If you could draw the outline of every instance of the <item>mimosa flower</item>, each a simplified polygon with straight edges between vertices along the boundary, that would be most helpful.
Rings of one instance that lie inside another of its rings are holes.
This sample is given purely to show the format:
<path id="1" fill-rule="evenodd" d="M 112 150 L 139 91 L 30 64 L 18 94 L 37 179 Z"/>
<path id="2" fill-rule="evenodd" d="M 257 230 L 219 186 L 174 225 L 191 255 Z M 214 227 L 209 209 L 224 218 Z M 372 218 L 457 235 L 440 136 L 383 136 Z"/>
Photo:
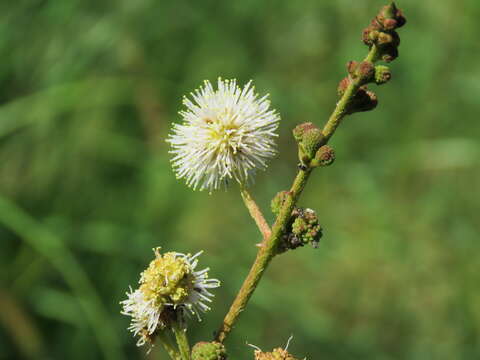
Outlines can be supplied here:
<path id="1" fill-rule="evenodd" d="M 213 191 L 228 184 L 229 180 L 233 179 L 242 185 L 250 183 L 257 169 L 266 169 L 268 160 L 276 154 L 276 145 L 274 140 L 277 136 L 276 132 L 280 118 L 276 111 L 270 108 L 270 103 L 266 96 L 259 98 L 250 81 L 242 89 L 237 85 L 236 80 L 224 80 L 218 79 L 218 89 L 214 90 L 210 82 L 206 80 L 203 87 L 191 94 L 192 100 L 185 97 L 183 102 L 187 109 L 179 113 L 183 118 L 183 124 L 173 124 L 172 133 L 167 140 L 172 146 L 171 152 L 174 156 L 171 162 L 178 178 L 184 178 L 188 186 L 196 189 Z"/>
<path id="2" fill-rule="evenodd" d="M 200 321 L 199 311 L 204 312 L 211 309 L 205 304 L 210 302 L 214 295 L 208 291 L 221 285 L 217 279 L 208 279 L 208 268 L 198 271 L 194 271 L 198 263 L 197 257 L 203 252 L 192 255 L 173 252 L 168 252 L 162 255 L 156 247 L 155 251 L 155 259 L 151 261 L 148 268 L 141 273 L 138 289 L 127 292 L 127 299 L 121 302 L 123 306 L 122 314 L 132 317 L 131 323 L 128 329 L 140 337 L 136 345 L 141 346 L 150 340 L 150 336 L 156 331 L 164 328 L 168 325 L 165 318 L 166 310 L 172 310 L 186 311 L 197 316 Z"/>

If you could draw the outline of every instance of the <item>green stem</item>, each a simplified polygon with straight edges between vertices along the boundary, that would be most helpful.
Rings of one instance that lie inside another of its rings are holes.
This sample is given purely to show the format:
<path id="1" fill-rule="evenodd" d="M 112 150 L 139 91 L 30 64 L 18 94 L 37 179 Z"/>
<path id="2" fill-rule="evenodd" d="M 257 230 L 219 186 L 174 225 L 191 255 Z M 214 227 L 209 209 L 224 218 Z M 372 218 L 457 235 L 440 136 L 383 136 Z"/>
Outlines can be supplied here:
<path id="1" fill-rule="evenodd" d="M 272 228 L 271 236 L 263 242 L 261 247 L 258 252 L 254 263 L 241 288 L 224 319 L 216 338 L 218 342 L 223 342 L 231 330 L 240 313 L 242 312 L 258 284 L 263 274 L 271 260 L 275 256 L 278 245 L 285 230 L 285 227 L 290 217 L 292 211 L 300 195 L 304 188 L 311 171 L 310 169 L 305 171 L 299 171 L 292 186 L 290 196 L 287 197 L 277 218 Z"/>
<path id="2" fill-rule="evenodd" d="M 262 213 L 260 209 L 255 201 L 247 189 L 241 186 L 241 195 L 244 202 L 251 216 L 254 220 L 263 236 L 264 240 L 269 238 L 271 234 L 271 230 Z"/>
<path id="3" fill-rule="evenodd" d="M 322 132 L 325 140 L 325 144 L 327 143 L 336 130 L 340 123 L 347 113 L 348 109 L 348 105 L 350 101 L 356 93 L 361 86 L 357 83 L 352 80 L 346 89 L 344 94 L 338 103 L 335 109 L 331 115 Z"/>
<path id="4" fill-rule="evenodd" d="M 190 348 L 187 336 L 186 337 L 186 332 L 184 327 L 180 325 L 179 321 L 174 321 L 172 324 L 172 330 L 175 336 L 178 347 L 180 351 L 181 359 L 184 360 L 190 360 Z"/>
<path id="5" fill-rule="evenodd" d="M 216 336 L 216 340 L 220 342 L 224 342 L 238 318 L 239 314 L 243 311 L 270 262 L 277 252 L 278 246 L 284 233 L 292 212 L 306 184 L 311 173 L 312 169 L 298 171 L 290 190 L 290 196 L 287 196 L 282 206 L 275 222 L 271 230 L 271 235 L 267 238 L 265 238 L 258 252 L 255 260 L 250 270 L 230 308 L 224 319 L 222 324 Z M 356 82 L 351 81 L 327 122 L 322 131 L 325 138 L 325 144 L 327 143 L 338 127 L 342 120 L 348 114 L 348 107 L 360 86 Z M 378 50 L 376 46 L 372 46 L 365 60 L 375 62 L 378 55 Z M 252 216 L 258 224 L 257 218 L 252 213 L 251 206 L 253 206 L 249 199 L 245 200 L 245 196 L 242 189 L 242 196 Z"/>
<path id="6" fill-rule="evenodd" d="M 157 334 L 156 338 L 162 345 L 172 360 L 181 360 L 181 356 L 178 350 L 172 345 L 170 340 L 167 335 L 166 332 L 162 331 Z"/>
<path id="7" fill-rule="evenodd" d="M 379 54 L 379 50 L 377 46 L 378 45 L 373 44 L 368 54 L 364 60 L 364 61 L 368 61 L 374 63 L 378 60 Z"/>

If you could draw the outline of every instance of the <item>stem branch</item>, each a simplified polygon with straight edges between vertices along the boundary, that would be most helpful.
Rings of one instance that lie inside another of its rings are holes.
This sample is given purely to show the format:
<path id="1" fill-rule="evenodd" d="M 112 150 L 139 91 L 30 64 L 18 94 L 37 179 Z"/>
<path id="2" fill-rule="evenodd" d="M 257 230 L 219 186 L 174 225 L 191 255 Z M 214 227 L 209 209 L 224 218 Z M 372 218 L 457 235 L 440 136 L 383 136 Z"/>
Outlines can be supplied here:
<path id="1" fill-rule="evenodd" d="M 262 234 L 264 240 L 268 239 L 271 235 L 271 231 L 269 226 L 264 217 L 259 207 L 246 188 L 241 187 L 241 195 L 244 202 L 251 216 L 254 220 L 256 222 L 257 226 Z"/>

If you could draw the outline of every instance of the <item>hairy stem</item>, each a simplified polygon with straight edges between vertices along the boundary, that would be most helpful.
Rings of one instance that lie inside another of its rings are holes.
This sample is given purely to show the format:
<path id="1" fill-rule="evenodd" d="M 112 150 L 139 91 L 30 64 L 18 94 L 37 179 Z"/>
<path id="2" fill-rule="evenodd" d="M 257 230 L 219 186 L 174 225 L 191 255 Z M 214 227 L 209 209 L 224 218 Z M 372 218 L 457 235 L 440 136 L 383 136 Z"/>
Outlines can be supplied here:
<path id="1" fill-rule="evenodd" d="M 346 89 L 344 94 L 338 103 L 336 107 L 322 131 L 326 143 L 327 143 L 336 130 L 339 125 L 341 121 L 345 116 L 347 112 L 347 106 L 352 97 L 353 97 L 360 87 L 358 84 L 352 81 Z"/>
<path id="2" fill-rule="evenodd" d="M 172 324 L 172 330 L 175 336 L 178 347 L 180 351 L 180 356 L 181 360 L 190 360 L 190 348 L 188 340 L 185 329 L 179 322 L 180 321 L 174 321 Z"/>
<path id="3" fill-rule="evenodd" d="M 259 207 L 246 188 L 241 187 L 241 195 L 244 202 L 251 216 L 254 220 L 256 222 L 257 226 L 262 234 L 264 240 L 269 238 L 271 234 L 271 230 L 262 213 Z"/>
<path id="4" fill-rule="evenodd" d="M 237 295 L 224 319 L 222 324 L 216 335 L 216 340 L 223 343 L 231 331 L 239 315 L 244 309 L 273 257 L 276 255 L 277 249 L 293 210 L 310 176 L 312 169 L 307 169 L 298 171 L 290 190 L 290 196 L 287 197 L 282 206 L 275 222 L 272 227 L 270 236 L 265 238 L 253 264 Z M 348 107 L 360 86 L 356 82 L 352 81 L 347 88 L 324 127 L 322 131 L 325 139 L 325 145 L 335 132 L 341 121 L 347 115 Z M 252 216 L 260 227 L 257 217 L 251 209 L 259 209 L 254 202 L 248 201 L 252 197 L 245 196 L 242 189 L 242 196 Z M 372 46 L 365 60 L 375 62 L 378 55 L 378 50 L 376 46 Z"/>
<path id="5" fill-rule="evenodd" d="M 157 337 L 158 341 L 160 342 L 172 360 L 180 360 L 182 359 L 180 354 L 176 348 L 172 345 L 170 340 L 165 332 L 158 332 Z"/>

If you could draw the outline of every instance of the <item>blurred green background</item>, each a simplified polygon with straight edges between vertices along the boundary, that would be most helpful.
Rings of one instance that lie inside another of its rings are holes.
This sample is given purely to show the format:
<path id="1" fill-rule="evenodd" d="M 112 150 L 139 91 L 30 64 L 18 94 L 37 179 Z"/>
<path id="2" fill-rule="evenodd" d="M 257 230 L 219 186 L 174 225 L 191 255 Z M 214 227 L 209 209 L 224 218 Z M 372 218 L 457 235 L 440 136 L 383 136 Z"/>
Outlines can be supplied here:
<path id="1" fill-rule="evenodd" d="M 142 359 L 146 356 L 126 329 L 129 319 L 119 314 L 121 301 L 153 256 L 152 247 L 185 252 L 207 251 L 200 260 L 223 285 L 216 293 L 214 310 L 189 327 L 193 342 L 211 339 L 254 257 L 259 234 L 241 202 L 237 186 L 212 194 L 190 191 L 171 171 L 165 138 L 173 121 L 178 121 L 182 95 L 198 87 L 204 79 L 237 78 L 241 84 L 253 78 L 259 93 L 270 92 L 273 105 L 282 114 L 279 154 L 266 173 L 260 173 L 252 192 L 272 220 L 267 204 L 277 191 L 288 188 L 296 170 L 296 148 L 289 131 L 299 122 L 312 121 L 322 125 L 335 105 L 337 83 L 345 75 L 345 62 L 363 57 L 368 49 L 359 41 L 362 30 L 384 2 L 379 0 L 299 1 L 21 0 L 3 1 L 0 11 L 0 359 Z M 331 142 L 338 154 L 334 166 L 314 173 L 300 204 L 317 210 L 325 230 L 319 249 L 303 248 L 276 258 L 227 343 L 232 359 L 253 359 L 248 342 L 266 349 L 284 345 L 292 333 L 291 353 L 311 359 L 480 359 L 480 191 L 480 121 L 480 42 L 478 37 L 480 10 L 479 0 L 421 1 L 399 0 L 409 22 L 401 30 L 400 58 L 392 64 L 393 80 L 376 91 L 380 106 L 374 111 L 348 117 Z M 163 360 L 167 356 L 157 347 L 148 357 Z"/>

